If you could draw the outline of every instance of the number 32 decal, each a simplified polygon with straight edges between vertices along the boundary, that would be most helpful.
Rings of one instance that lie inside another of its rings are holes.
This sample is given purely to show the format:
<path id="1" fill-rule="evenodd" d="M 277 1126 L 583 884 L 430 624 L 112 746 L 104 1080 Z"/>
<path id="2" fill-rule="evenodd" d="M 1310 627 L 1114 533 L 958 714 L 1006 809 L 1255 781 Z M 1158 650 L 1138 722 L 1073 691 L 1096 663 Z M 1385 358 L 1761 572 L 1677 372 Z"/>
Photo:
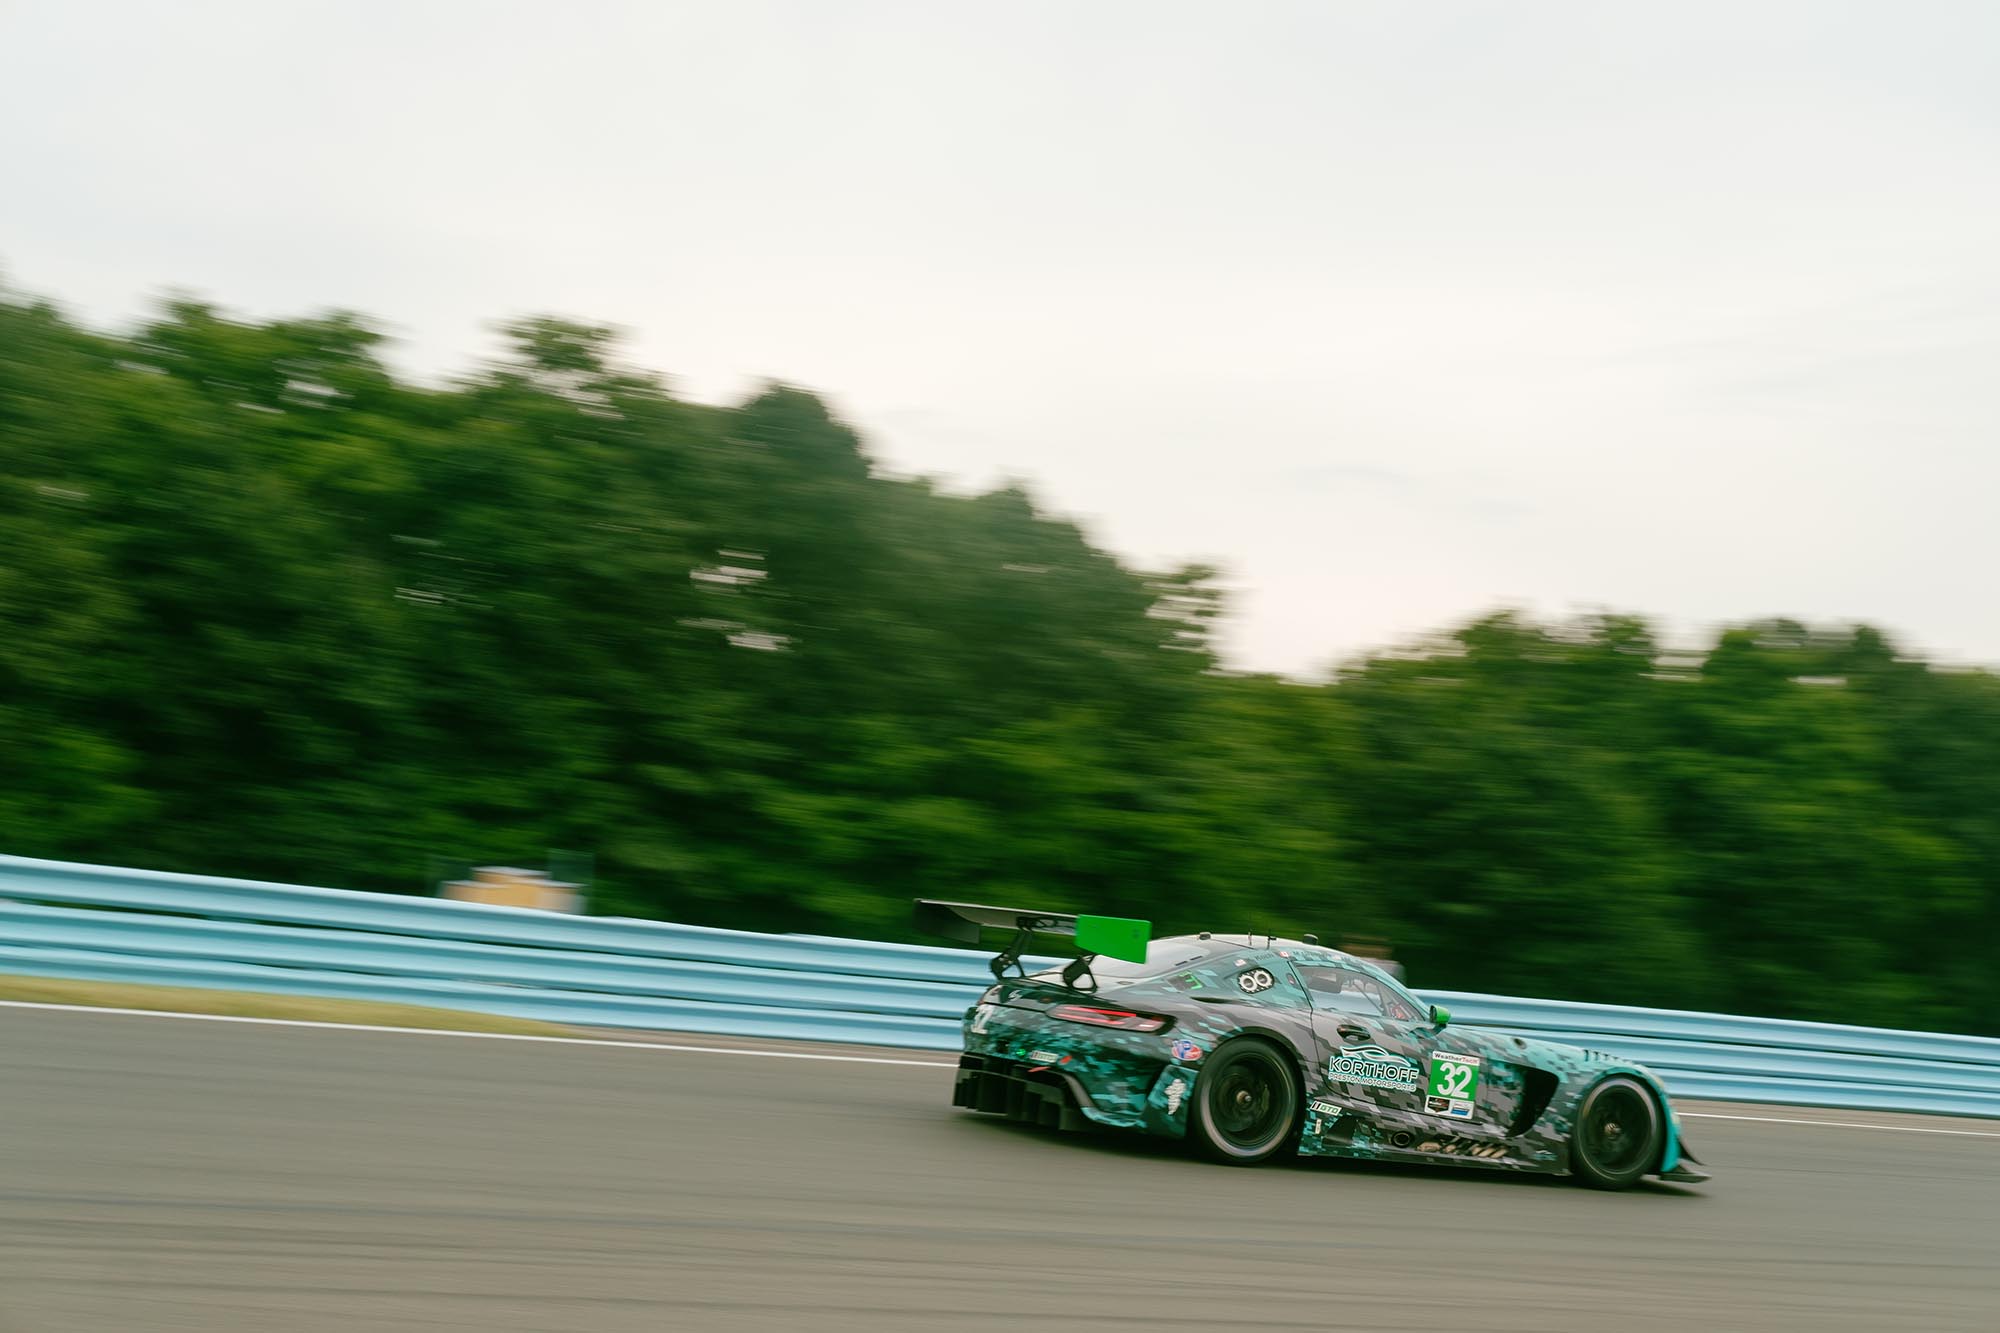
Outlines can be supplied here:
<path id="1" fill-rule="evenodd" d="M 1429 1111 L 1457 1119 L 1472 1119 L 1480 1079 L 1481 1062 L 1478 1057 L 1438 1051 L 1431 1059 L 1426 1106 Z"/>

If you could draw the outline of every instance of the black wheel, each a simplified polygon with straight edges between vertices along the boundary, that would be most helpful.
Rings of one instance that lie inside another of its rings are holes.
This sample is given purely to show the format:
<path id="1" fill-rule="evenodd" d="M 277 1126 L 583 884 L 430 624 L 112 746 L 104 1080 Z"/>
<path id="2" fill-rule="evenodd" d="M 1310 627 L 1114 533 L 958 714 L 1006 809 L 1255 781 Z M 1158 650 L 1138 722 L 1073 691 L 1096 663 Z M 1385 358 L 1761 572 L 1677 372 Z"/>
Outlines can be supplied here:
<path id="1" fill-rule="evenodd" d="M 1189 1135 L 1204 1155 L 1229 1165 L 1257 1165 L 1288 1147 L 1300 1114 L 1299 1078 L 1290 1060 L 1274 1048 L 1256 1040 L 1237 1039 L 1217 1047 L 1199 1073 Z"/>
<path id="2" fill-rule="evenodd" d="M 1580 1183 L 1599 1189 L 1624 1189 L 1634 1184 L 1660 1161 L 1663 1143 L 1663 1114 L 1651 1091 L 1631 1077 L 1615 1076 L 1598 1083 L 1585 1094 L 1579 1107 L 1571 1144 L 1573 1168 Z"/>

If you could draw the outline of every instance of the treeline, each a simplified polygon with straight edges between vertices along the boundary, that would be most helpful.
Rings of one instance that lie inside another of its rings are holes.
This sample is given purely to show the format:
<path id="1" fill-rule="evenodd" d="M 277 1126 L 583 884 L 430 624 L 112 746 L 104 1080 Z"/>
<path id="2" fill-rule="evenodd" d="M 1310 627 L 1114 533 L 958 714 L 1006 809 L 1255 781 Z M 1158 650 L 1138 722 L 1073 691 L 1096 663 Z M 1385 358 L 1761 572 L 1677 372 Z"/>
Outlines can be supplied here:
<path id="1" fill-rule="evenodd" d="M 1640 619 L 1606 616 L 1548 625 L 1501 613 L 1311 685 L 1219 670 L 1209 633 L 1220 607 L 1212 570 L 1131 571 L 1014 488 L 968 498 L 873 473 L 858 439 L 809 394 L 775 385 L 733 409 L 692 404 L 616 360 L 607 331 L 541 319 L 511 328 L 508 355 L 449 388 L 417 387 L 388 373 L 369 325 L 345 315 L 251 325 L 181 302 L 127 337 L 84 330 L 44 303 L 0 302 L 0 851 L 379 890 L 421 891 L 436 860 L 539 865 L 552 847 L 596 856 L 596 910 L 761 929 L 904 938 L 914 894 L 1148 915 L 1165 931 L 1209 927 L 1385 937 L 1420 985 L 2000 1033 L 2000 678 L 1909 661 L 1873 630 L 1769 623 L 1730 629 L 1703 655 L 1663 654 Z"/>

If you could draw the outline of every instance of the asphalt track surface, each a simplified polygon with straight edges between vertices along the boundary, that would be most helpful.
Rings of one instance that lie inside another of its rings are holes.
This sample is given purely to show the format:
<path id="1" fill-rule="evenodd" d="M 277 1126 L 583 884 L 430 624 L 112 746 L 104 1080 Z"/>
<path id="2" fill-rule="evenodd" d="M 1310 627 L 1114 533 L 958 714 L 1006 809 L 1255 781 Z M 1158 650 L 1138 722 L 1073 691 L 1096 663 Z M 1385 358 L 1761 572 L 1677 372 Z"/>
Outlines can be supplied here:
<path id="1" fill-rule="evenodd" d="M 0 1333 L 168 1330 L 1018 1330 L 1027 1319 L 1066 1329 L 1703 1330 L 1990 1330 L 2000 1327 L 2000 1137 L 1700 1118 L 1687 1127 L 1715 1182 L 1605 1195 L 1556 1181 L 1321 1161 L 1247 1171 L 1197 1163 L 1165 1144 L 1041 1133 L 948 1109 L 950 1073 L 923 1054 L 874 1053 L 920 1063 L 877 1063 L 0 1008 Z M 1902 1123 L 1992 1133 L 2000 1123 L 1909 1119 Z"/>

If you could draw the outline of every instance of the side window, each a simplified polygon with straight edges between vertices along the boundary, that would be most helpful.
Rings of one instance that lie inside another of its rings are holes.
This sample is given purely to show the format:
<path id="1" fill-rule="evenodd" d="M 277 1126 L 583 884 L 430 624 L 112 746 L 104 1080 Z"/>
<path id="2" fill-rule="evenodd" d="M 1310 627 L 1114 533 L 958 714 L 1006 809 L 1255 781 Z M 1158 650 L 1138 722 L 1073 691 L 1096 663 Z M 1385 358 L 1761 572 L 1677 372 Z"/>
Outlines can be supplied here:
<path id="1" fill-rule="evenodd" d="M 1219 960 L 1210 974 L 1209 985 L 1268 1005 L 1302 1008 L 1308 1004 L 1307 996 L 1294 970 L 1282 960 L 1267 955 L 1247 954 Z"/>
<path id="2" fill-rule="evenodd" d="M 1296 969 L 1310 990 L 1314 1008 L 1324 1011 L 1386 1018 L 1398 1022 L 1414 1022 L 1420 1017 L 1401 997 L 1377 978 L 1358 970 L 1332 963 L 1300 963 Z"/>

